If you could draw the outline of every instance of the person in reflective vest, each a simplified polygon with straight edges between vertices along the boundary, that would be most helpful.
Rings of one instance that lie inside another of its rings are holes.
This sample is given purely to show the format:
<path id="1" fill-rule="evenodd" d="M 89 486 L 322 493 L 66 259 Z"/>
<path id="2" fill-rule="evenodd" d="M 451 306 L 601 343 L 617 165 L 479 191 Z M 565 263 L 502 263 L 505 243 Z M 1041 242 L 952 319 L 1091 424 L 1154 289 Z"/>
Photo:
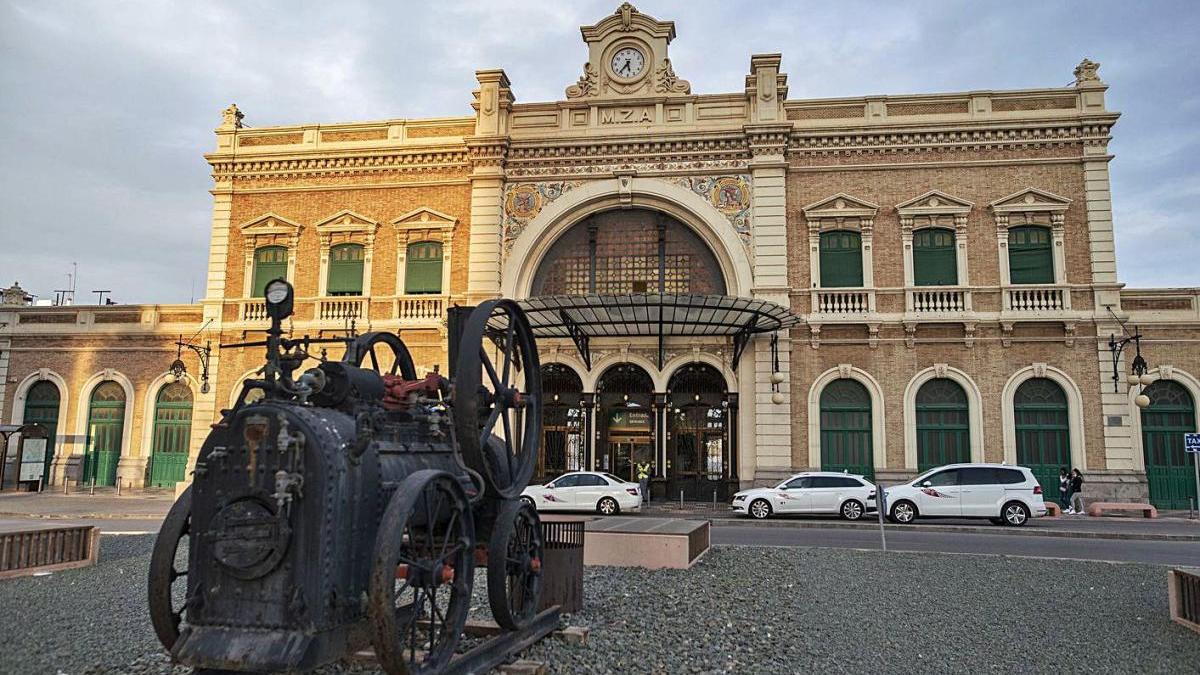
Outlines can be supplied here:
<path id="1" fill-rule="evenodd" d="M 643 503 L 649 503 L 648 483 L 652 465 L 648 462 L 636 464 L 637 475 L 641 497 Z"/>

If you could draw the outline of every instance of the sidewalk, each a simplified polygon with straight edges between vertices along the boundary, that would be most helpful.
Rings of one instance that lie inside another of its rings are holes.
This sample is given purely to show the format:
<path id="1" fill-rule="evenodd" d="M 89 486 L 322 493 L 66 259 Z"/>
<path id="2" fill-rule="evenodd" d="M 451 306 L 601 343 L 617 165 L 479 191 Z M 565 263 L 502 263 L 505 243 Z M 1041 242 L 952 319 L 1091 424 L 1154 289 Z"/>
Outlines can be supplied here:
<path id="1" fill-rule="evenodd" d="M 133 519 L 144 520 L 164 517 L 174 501 L 174 491 L 170 489 L 124 489 L 121 496 L 117 497 L 115 488 L 96 488 L 94 496 L 85 488 L 77 492 L 73 486 L 71 494 L 65 496 L 60 492 L 47 491 L 40 493 L 17 492 L 0 494 L 0 517 L 13 517 L 57 519 L 107 519 L 112 520 Z"/>

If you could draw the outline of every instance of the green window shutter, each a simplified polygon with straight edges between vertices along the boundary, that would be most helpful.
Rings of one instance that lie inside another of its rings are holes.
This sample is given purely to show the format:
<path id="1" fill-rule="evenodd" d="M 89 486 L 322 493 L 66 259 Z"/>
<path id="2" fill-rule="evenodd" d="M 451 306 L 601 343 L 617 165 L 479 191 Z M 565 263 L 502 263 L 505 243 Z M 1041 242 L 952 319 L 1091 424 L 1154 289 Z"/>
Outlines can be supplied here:
<path id="1" fill-rule="evenodd" d="M 363 286 L 364 256 L 364 246 L 357 244 L 341 244 L 331 247 L 328 270 L 327 287 L 327 295 L 333 296 L 352 295 L 361 295 Z"/>
<path id="2" fill-rule="evenodd" d="M 846 471 L 873 477 L 873 453 L 872 406 L 869 393 L 863 385 L 853 379 L 837 379 L 827 385 L 822 392 L 820 399 L 820 427 L 821 469 L 829 471 Z"/>
<path id="3" fill-rule="evenodd" d="M 409 245 L 407 249 L 405 280 L 405 292 L 409 294 L 434 294 L 442 292 L 443 253 L 441 242 L 418 242 Z"/>
<path id="4" fill-rule="evenodd" d="M 914 234 L 913 247 L 914 281 L 916 286 L 958 285 L 955 237 L 955 233 L 947 229 L 933 228 L 918 231 Z"/>
<path id="5" fill-rule="evenodd" d="M 1013 227 L 1009 231 L 1009 249 L 1010 281 L 1014 284 L 1054 284 L 1053 258 L 1050 232 L 1049 228 L 1034 226 Z"/>
<path id="6" fill-rule="evenodd" d="M 269 246 L 256 249 L 254 256 L 254 270 L 252 288 L 252 297 L 264 297 L 266 284 L 271 281 L 278 278 L 287 278 L 287 248 L 282 246 Z"/>
<path id="7" fill-rule="evenodd" d="M 846 287 L 861 287 L 863 282 L 861 237 L 858 232 L 840 230 L 822 233 L 820 237 L 820 284 L 823 288 Z"/>

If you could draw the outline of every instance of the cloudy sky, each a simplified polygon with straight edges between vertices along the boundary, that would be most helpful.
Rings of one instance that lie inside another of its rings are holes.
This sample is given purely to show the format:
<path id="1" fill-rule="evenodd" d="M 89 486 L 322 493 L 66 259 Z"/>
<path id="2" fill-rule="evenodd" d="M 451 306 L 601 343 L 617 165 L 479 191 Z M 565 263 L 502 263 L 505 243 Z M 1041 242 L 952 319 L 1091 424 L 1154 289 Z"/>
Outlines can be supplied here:
<path id="1" fill-rule="evenodd" d="M 220 109 L 236 101 L 250 126 L 468 114 L 476 68 L 503 67 L 519 101 L 556 100 L 578 76 L 585 53 L 578 29 L 616 9 L 617 0 L 570 2 L 566 0 L 393 2 L 168 2 L 0 0 L 0 283 L 16 281 L 43 298 L 66 285 L 72 262 L 79 263 L 78 302 L 93 302 L 92 289 L 110 289 L 121 302 L 186 302 L 202 288 L 210 218 L 209 169 L 201 154 L 212 150 Z M 1112 174 L 1120 275 L 1129 286 L 1200 285 L 1196 261 L 1200 251 L 1200 73 L 1200 2 L 1053 2 L 767 2 L 650 0 L 636 3 L 642 11 L 678 24 L 671 60 L 696 93 L 740 91 L 751 53 L 782 51 L 792 98 L 1061 86 L 1072 83 L 1072 69 L 1084 55 L 1102 63 L 1101 76 L 1109 84 L 1108 107 L 1124 113 L 1114 132 Z"/>

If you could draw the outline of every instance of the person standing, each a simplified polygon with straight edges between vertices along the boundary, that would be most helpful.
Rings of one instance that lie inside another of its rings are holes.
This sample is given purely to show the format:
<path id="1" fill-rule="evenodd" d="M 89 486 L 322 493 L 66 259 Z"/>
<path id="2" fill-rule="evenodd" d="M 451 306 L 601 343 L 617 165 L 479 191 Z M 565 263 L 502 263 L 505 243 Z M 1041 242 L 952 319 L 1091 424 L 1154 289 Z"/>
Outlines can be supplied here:
<path id="1" fill-rule="evenodd" d="M 1077 514 L 1081 514 L 1084 512 L 1082 498 L 1081 496 L 1083 480 L 1081 472 L 1076 467 L 1072 471 L 1069 492 L 1073 507 L 1072 513 Z"/>
<path id="2" fill-rule="evenodd" d="M 649 462 L 641 462 L 636 465 L 639 488 L 642 503 L 649 503 L 650 499 L 648 489 L 648 483 L 650 474 L 651 466 Z"/>
<path id="3" fill-rule="evenodd" d="M 1068 494 L 1070 485 L 1070 476 L 1066 467 L 1061 467 L 1059 474 L 1059 503 L 1061 506 L 1064 514 L 1071 514 L 1072 512 Z"/>

